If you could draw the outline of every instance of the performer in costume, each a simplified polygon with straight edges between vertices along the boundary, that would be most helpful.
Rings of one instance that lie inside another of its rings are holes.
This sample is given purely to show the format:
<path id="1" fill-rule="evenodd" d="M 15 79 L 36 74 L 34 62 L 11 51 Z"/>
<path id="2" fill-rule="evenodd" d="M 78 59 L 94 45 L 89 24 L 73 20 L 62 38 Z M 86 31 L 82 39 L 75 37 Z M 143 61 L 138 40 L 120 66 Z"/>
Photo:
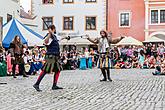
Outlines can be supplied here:
<path id="1" fill-rule="evenodd" d="M 67 37 L 65 38 L 61 38 L 60 40 L 60 37 L 55 35 L 56 31 L 56 29 L 54 25 L 50 25 L 48 28 L 48 32 L 49 32 L 46 36 L 44 42 L 47 48 L 47 52 L 45 58 L 46 63 L 44 65 L 42 69 L 42 71 L 39 76 L 36 82 L 33 86 L 37 91 L 41 91 L 41 88 L 40 90 L 39 85 L 41 81 L 44 77 L 47 74 L 45 73 L 55 72 L 54 76 L 53 87 L 52 85 L 52 90 L 63 89 L 63 88 L 57 86 L 57 82 L 60 74 L 60 70 L 61 70 L 59 61 L 60 57 L 60 52 L 59 41 L 64 40 L 62 39 L 67 39 Z"/>
<path id="2" fill-rule="evenodd" d="M 27 47 L 23 44 L 22 43 L 19 36 L 15 36 L 15 37 L 12 43 L 11 43 L 9 48 L 10 48 L 11 55 L 12 59 L 12 65 L 13 65 L 12 69 L 13 77 L 16 78 L 15 72 L 16 70 L 16 65 L 19 65 L 19 74 L 22 74 L 24 78 L 25 77 L 28 77 L 25 72 L 24 65 L 23 53 L 23 49 Z"/>
<path id="3" fill-rule="evenodd" d="M 110 72 L 109 68 L 110 70 L 110 66 L 111 60 L 110 62 L 109 48 L 111 43 L 115 44 L 116 43 L 117 43 L 123 39 L 123 37 L 115 39 L 112 40 L 110 35 L 109 37 L 107 33 L 107 32 L 103 30 L 101 30 L 100 33 L 101 37 L 97 38 L 93 40 L 88 36 L 88 38 L 87 39 L 91 42 L 95 44 L 98 44 L 98 50 L 100 57 L 99 55 L 98 64 L 98 68 L 100 68 L 104 78 L 101 80 L 99 81 L 107 81 L 107 77 L 110 82 L 113 80 L 110 78 Z M 107 76 L 106 74 L 107 72 Z"/>

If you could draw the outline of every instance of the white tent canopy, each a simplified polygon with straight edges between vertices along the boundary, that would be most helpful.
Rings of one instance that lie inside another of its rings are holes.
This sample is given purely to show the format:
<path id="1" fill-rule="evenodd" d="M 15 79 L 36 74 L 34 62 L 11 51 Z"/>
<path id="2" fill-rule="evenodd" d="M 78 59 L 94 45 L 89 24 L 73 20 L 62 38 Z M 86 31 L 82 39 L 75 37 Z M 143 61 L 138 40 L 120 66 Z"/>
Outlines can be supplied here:
<path id="1" fill-rule="evenodd" d="M 118 43 L 115 45 L 139 45 L 139 46 L 144 44 L 141 44 L 143 43 L 134 38 L 129 36 L 130 37 L 126 37 L 124 38 Z"/>
<path id="2" fill-rule="evenodd" d="M 35 46 L 33 45 L 43 46 L 43 37 L 37 33 L 27 27 L 16 19 L 14 17 L 11 21 L 3 26 L 3 35 L 2 42 L 4 47 L 7 48 L 8 48 L 10 44 L 13 40 L 16 35 L 18 35 L 21 39 L 21 40 L 24 44 L 28 44 L 28 46 Z"/>

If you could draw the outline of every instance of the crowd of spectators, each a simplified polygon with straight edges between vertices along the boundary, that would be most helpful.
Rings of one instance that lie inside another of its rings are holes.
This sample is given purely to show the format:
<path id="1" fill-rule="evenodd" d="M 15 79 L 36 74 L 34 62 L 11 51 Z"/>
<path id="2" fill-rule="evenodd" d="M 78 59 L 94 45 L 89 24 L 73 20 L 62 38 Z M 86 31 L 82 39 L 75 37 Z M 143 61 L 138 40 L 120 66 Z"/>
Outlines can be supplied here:
<path id="1" fill-rule="evenodd" d="M 111 67 L 115 69 L 129 69 L 133 68 L 144 69 L 152 69 L 156 68 L 156 72 L 152 74 L 161 74 L 165 73 L 165 48 L 164 44 L 153 44 L 149 43 L 151 44 L 146 44 L 143 46 L 113 46 L 109 53 L 109 57 L 111 57 Z M 87 68 L 92 68 L 97 66 L 97 62 L 99 55 L 95 49 L 94 51 L 91 47 L 88 51 L 88 48 L 84 48 L 79 51 L 75 49 L 73 49 L 69 51 L 65 50 L 61 52 L 60 59 L 61 66 L 63 70 L 74 70 L 80 68 L 81 57 L 82 58 L 86 58 L 86 64 Z M 44 57 L 46 53 L 46 49 L 35 46 L 35 47 L 30 49 L 26 49 L 24 52 L 24 56 L 25 70 L 27 74 L 32 75 L 39 74 L 40 71 L 45 62 Z M 0 62 L 1 76 L 3 76 L 6 72 L 7 74 L 8 75 L 12 75 L 12 69 L 10 53 L 9 51 L 5 51 L 4 49 L 0 49 Z M 92 67 L 89 67 L 89 58 L 91 59 Z M 16 72 L 18 73 L 18 66 Z"/>

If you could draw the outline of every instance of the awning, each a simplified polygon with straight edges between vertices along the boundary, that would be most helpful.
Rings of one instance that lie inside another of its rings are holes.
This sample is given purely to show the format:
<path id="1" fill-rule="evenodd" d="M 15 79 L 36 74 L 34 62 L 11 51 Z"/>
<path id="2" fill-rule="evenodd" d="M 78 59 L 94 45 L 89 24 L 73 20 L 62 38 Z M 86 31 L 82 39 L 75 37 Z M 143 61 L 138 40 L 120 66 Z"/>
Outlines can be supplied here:
<path id="1" fill-rule="evenodd" d="M 143 45 L 142 42 L 141 42 L 136 39 L 132 37 L 126 37 L 124 38 L 118 43 L 115 45 L 139 45 L 139 46 Z"/>

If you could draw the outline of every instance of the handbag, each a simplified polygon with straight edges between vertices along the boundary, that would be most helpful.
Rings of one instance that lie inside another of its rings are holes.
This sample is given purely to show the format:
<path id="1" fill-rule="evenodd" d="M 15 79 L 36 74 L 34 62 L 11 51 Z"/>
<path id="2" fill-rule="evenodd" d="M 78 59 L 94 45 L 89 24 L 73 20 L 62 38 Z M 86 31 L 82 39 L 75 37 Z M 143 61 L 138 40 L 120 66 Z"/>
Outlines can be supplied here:
<path id="1" fill-rule="evenodd" d="M 29 72 L 31 66 L 29 64 L 25 64 L 24 66 L 25 70 L 25 72 Z"/>

